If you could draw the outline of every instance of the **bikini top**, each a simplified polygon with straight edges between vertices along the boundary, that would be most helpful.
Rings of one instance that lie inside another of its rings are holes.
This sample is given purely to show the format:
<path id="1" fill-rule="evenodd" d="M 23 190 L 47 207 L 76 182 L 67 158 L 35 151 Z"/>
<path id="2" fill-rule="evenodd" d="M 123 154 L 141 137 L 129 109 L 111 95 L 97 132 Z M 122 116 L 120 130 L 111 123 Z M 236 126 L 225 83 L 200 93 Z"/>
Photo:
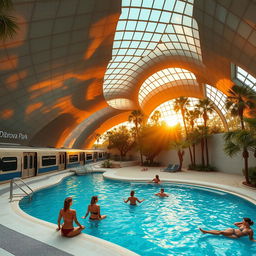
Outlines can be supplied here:
<path id="1" fill-rule="evenodd" d="M 244 228 L 240 227 L 239 229 L 244 235 L 248 235 L 248 232 L 246 230 L 245 232 L 243 231 L 247 228 Z"/>

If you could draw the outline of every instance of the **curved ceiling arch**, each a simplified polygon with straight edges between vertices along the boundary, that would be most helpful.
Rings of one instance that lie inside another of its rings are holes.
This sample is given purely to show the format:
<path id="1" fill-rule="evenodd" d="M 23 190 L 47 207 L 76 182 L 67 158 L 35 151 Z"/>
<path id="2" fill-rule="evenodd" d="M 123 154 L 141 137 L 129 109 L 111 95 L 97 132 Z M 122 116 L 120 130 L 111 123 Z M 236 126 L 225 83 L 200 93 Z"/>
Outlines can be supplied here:
<path id="1" fill-rule="evenodd" d="M 175 86 L 175 84 L 193 86 L 198 86 L 195 75 L 191 72 L 185 69 L 175 68 L 167 68 L 169 69 L 164 69 L 157 72 L 152 75 L 145 80 L 141 86 L 139 91 L 138 98 L 140 106 L 142 107 L 145 101 L 150 97 L 155 94 L 159 91 L 161 91 L 171 86 Z"/>
<path id="2" fill-rule="evenodd" d="M 84 139 L 79 139 L 79 142 L 75 145 L 80 145 L 80 147 L 85 148 L 91 148 L 96 140 L 94 135 L 97 134 L 102 134 L 113 127 L 123 122 L 127 121 L 130 114 L 129 110 L 127 113 L 127 111 L 118 114 L 100 123 L 100 124 L 97 128 L 92 131 L 94 132 L 90 134 Z"/>
<path id="3" fill-rule="evenodd" d="M 144 0 L 139 2 L 133 1 L 128 1 L 124 0 L 122 3 L 122 13 L 118 22 L 115 36 L 113 49 L 112 53 L 113 57 L 108 66 L 104 79 L 103 89 L 105 98 L 109 104 L 113 103 L 114 98 L 127 98 L 130 91 L 134 88 L 133 81 L 141 67 L 149 64 L 151 60 L 165 56 L 181 56 L 184 58 L 191 58 L 198 62 L 202 61 L 198 28 L 197 23 L 192 17 L 193 11 L 193 1 L 183 1 L 179 0 L 171 1 L 148 1 Z M 127 109 L 131 108 L 131 105 L 127 104 Z M 113 107 L 117 107 L 117 102 Z"/>

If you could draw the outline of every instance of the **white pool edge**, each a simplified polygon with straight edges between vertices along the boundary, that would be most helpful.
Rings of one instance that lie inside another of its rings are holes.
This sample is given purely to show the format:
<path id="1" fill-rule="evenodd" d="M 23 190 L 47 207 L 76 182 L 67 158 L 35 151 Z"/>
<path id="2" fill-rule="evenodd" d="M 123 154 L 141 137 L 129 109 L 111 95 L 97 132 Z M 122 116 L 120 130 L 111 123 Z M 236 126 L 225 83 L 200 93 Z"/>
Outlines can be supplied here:
<path id="1" fill-rule="evenodd" d="M 6 226 L 18 232 L 36 239 L 40 241 L 74 255 L 103 256 L 137 256 L 139 255 L 125 248 L 102 239 L 85 234 L 82 234 L 73 238 L 64 238 L 57 232 L 55 230 L 57 226 L 53 224 L 31 216 L 25 213 L 19 206 L 19 202 L 22 198 L 20 200 L 10 203 L 6 201 L 4 205 L 11 210 L 12 214 L 9 216 L 9 220 L 13 221 L 18 216 L 20 217 L 16 220 L 21 224 L 18 229 L 13 227 L 13 224 L 15 227 L 15 220 L 11 226 L 10 223 L 2 223 L 3 217 L 1 220 L 1 224 Z M 246 189 L 238 187 L 233 187 L 216 183 L 172 178 L 173 179 L 162 179 L 163 182 L 178 184 L 194 185 L 217 190 L 232 194 L 242 198 L 256 205 L 255 195 Z M 32 190 L 36 191 L 57 185 L 59 183 L 66 177 L 73 175 L 71 172 L 64 172 L 57 176 L 55 172 L 53 177 L 49 176 L 49 181 L 44 182 L 44 184 L 40 184 L 40 178 L 35 184 Z M 103 178 L 128 182 L 148 182 L 148 179 L 125 177 L 118 175 L 116 171 L 108 171 L 103 173 Z M 2 195 L 0 203 L 3 205 L 2 198 L 8 198 L 7 195 L 9 192 Z M 31 232 L 28 228 L 28 225 L 35 229 Z M 39 235 L 41 231 L 45 235 Z M 248 193 L 253 195 L 248 195 Z M 9 210 L 8 214 L 10 214 Z"/>
<path id="2" fill-rule="evenodd" d="M 73 255 L 104 256 L 139 256 L 135 253 L 126 248 L 102 239 L 84 233 L 72 238 L 61 237 L 60 232 L 56 232 L 57 224 L 53 224 L 34 217 L 26 213 L 19 207 L 19 203 L 23 196 L 17 200 L 10 203 L 8 199 L 9 195 L 9 192 L 2 194 L 0 201 L 5 210 L 1 211 L 1 215 L 8 215 L 1 219 L 0 223 L 5 226 L 18 232 L 54 247 L 64 251 Z M 74 174 L 70 172 L 61 173 L 57 178 L 56 172 L 52 180 L 50 176 L 47 184 L 40 185 L 40 180 L 31 186 L 34 192 L 56 185 L 69 176 Z"/>
<path id="3" fill-rule="evenodd" d="M 252 204 L 256 205 L 256 195 L 255 190 L 249 190 L 245 188 L 241 187 L 236 187 L 210 182 L 200 181 L 181 179 L 174 178 L 170 179 L 161 179 L 161 184 L 166 183 L 180 184 L 193 185 L 211 189 L 218 190 L 222 192 L 229 193 L 244 199 L 247 201 L 251 202 Z M 142 178 L 130 178 L 117 175 L 116 171 L 112 172 L 105 172 L 103 173 L 103 177 L 107 179 L 120 181 L 131 182 L 143 182 L 148 183 L 150 179 Z"/>

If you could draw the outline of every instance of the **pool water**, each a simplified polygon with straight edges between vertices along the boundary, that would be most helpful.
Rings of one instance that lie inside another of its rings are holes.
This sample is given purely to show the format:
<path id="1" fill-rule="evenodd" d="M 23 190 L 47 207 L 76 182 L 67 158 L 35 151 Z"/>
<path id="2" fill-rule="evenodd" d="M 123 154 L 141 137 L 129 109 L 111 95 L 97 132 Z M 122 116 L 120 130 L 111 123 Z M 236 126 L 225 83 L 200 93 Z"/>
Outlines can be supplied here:
<path id="1" fill-rule="evenodd" d="M 79 222 L 86 227 L 84 233 L 98 237 L 125 247 L 141 255 L 149 256 L 194 255 L 198 256 L 205 255 L 211 256 L 215 255 L 242 256 L 256 255 L 256 244 L 245 237 L 238 239 L 232 239 L 220 236 L 204 235 L 199 231 L 198 227 L 209 229 L 222 229 L 233 227 L 233 223 L 239 221 L 245 216 L 256 220 L 256 206 L 243 199 L 227 193 L 193 186 L 167 184 L 155 185 L 151 184 L 133 183 L 105 180 L 101 174 L 89 174 L 84 176 L 72 176 L 65 179 L 58 185 L 36 192 L 31 201 L 25 198 L 20 203 L 21 209 L 33 216 L 52 223 L 57 223 L 58 214 L 63 205 L 64 199 L 69 196 L 73 197 L 72 209 L 76 209 Z M 92 195 L 98 195 L 102 215 L 106 214 L 107 218 L 101 221 L 82 220 Z M 135 190 L 137 198 L 146 200 L 138 206 L 131 206 L 123 202 L 123 198 L 127 198 L 131 190 Z M 165 187 L 165 192 L 169 194 L 169 198 L 160 198 L 154 195 L 161 187 Z"/>

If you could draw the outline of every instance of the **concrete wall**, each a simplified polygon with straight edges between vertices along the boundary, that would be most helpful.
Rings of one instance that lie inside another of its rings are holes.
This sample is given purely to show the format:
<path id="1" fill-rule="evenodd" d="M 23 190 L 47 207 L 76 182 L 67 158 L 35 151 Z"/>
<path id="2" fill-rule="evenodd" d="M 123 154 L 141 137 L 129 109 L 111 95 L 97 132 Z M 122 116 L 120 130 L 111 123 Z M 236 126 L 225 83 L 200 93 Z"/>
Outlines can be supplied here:
<path id="1" fill-rule="evenodd" d="M 210 164 L 216 167 L 220 171 L 224 172 L 229 173 L 241 174 L 244 166 L 243 158 L 239 152 L 235 157 L 231 158 L 226 155 L 223 150 L 224 144 L 223 138 L 223 134 L 215 134 L 210 137 L 208 141 L 209 147 L 209 152 Z M 167 151 L 161 153 L 156 160 L 161 162 L 165 166 L 169 164 L 169 163 L 178 164 L 179 160 L 176 151 L 171 150 Z M 187 168 L 190 163 L 190 159 L 188 149 L 185 149 L 185 153 L 183 165 L 184 168 Z M 201 150 L 199 144 L 196 149 L 196 163 L 200 165 L 201 159 Z M 253 157 L 253 153 L 250 151 L 249 166 L 256 166 L 256 158 Z"/>

